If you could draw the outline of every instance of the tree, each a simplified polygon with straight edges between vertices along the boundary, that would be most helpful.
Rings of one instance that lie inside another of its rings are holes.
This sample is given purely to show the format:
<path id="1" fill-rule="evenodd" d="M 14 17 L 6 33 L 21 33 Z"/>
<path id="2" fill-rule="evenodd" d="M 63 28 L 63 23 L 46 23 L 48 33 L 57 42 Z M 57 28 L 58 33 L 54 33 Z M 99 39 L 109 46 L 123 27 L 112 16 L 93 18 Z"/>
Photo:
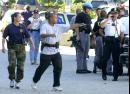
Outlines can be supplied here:
<path id="1" fill-rule="evenodd" d="M 45 6 L 49 6 L 49 7 L 62 4 L 64 3 L 63 0 L 37 0 L 38 2 L 39 3 Z"/>
<path id="2" fill-rule="evenodd" d="M 82 0 L 75 0 L 74 3 L 84 3 L 86 1 Z"/>
<path id="3" fill-rule="evenodd" d="M 15 4 L 16 0 L 9 0 L 8 3 L 9 8 L 13 7 L 11 6 Z"/>
<path id="4" fill-rule="evenodd" d="M 74 0 L 73 4 L 74 3 L 81 3 L 90 2 L 92 0 Z"/>
<path id="5" fill-rule="evenodd" d="M 46 7 L 47 8 L 53 8 L 54 7 L 59 8 L 59 9 L 62 13 L 65 9 L 65 2 L 64 4 L 63 0 L 37 0 L 38 3 Z"/>

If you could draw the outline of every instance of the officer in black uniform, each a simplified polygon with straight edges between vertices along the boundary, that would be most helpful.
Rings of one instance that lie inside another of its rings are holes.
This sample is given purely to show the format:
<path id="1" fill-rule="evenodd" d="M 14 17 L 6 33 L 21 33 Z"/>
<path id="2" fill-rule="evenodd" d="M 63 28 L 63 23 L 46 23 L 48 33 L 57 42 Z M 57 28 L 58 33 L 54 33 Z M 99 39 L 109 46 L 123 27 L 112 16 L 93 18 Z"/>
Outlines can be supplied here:
<path id="1" fill-rule="evenodd" d="M 113 81 L 117 81 L 118 80 L 119 72 L 119 60 L 120 50 L 120 46 L 123 40 L 124 36 L 124 27 L 120 19 L 116 19 L 118 18 L 118 13 L 116 9 L 112 9 L 111 12 L 111 13 L 110 17 L 109 17 L 101 22 L 101 27 L 106 29 L 104 29 L 105 35 L 105 40 L 103 54 L 102 72 L 102 76 L 103 80 L 107 80 L 107 75 L 106 77 L 107 73 L 106 69 L 107 65 L 107 62 L 109 59 L 112 53 L 113 63 L 113 74 L 114 78 Z"/>

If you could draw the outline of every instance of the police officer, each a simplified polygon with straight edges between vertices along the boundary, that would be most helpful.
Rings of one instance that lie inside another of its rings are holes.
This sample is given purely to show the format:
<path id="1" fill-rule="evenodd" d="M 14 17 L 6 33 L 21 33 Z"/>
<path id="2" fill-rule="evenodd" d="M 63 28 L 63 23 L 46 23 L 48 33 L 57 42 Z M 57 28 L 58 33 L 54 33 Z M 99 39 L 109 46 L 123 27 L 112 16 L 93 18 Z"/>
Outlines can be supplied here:
<path id="1" fill-rule="evenodd" d="M 42 75 L 46 70 L 49 66 L 51 62 L 52 62 L 52 63 L 54 67 L 54 82 L 53 87 L 54 91 L 62 91 L 62 88 L 60 86 L 60 80 L 62 68 L 62 60 L 59 50 L 59 43 L 62 33 L 66 32 L 70 29 L 73 29 L 77 27 L 78 29 L 79 25 L 71 25 L 73 26 L 61 24 L 56 24 L 57 22 L 57 18 L 55 14 L 56 13 L 50 12 L 49 11 L 46 17 L 48 20 L 48 22 L 42 25 L 40 31 L 41 39 L 44 39 L 44 42 L 42 42 L 41 51 L 40 60 L 40 64 L 38 68 L 36 70 L 35 74 L 33 78 L 33 81 L 32 88 L 35 89 L 38 87 L 36 86 L 38 82 L 41 78 Z"/>
<path id="2" fill-rule="evenodd" d="M 105 19 L 107 16 L 107 15 L 106 11 L 102 10 L 100 15 L 100 19 L 99 17 L 95 24 L 93 30 L 96 36 L 96 50 L 95 48 L 96 55 L 94 61 L 94 66 L 93 73 L 96 73 L 97 71 L 97 67 L 100 68 L 101 68 L 101 62 L 103 54 L 103 41 L 104 33 L 104 29 L 102 29 L 100 25 L 101 25 L 101 21 Z"/>
<path id="3" fill-rule="evenodd" d="M 76 23 L 82 23 L 86 25 L 86 26 L 79 28 L 79 30 L 77 30 L 77 40 L 80 41 L 81 47 L 77 47 L 77 69 L 76 73 L 90 73 L 92 72 L 88 70 L 87 65 L 86 58 L 90 57 L 88 55 L 88 54 L 90 47 L 90 33 L 92 30 L 91 25 L 92 21 L 91 23 L 91 19 L 89 15 L 89 14 L 91 11 L 93 7 L 92 6 L 90 3 L 86 3 L 84 4 L 83 5 L 83 12 L 78 14 L 76 18 Z M 80 49 L 82 46 L 83 50 Z"/>
<path id="4" fill-rule="evenodd" d="M 37 58 L 39 50 L 40 38 L 40 26 L 42 22 L 40 18 L 39 19 L 39 14 L 38 10 L 34 10 L 33 15 L 33 16 L 28 19 L 28 28 L 30 32 L 30 34 L 34 42 L 35 46 L 35 50 L 33 50 L 33 48 L 30 44 L 30 60 L 32 65 L 37 64 Z"/>
<path id="5" fill-rule="evenodd" d="M 118 18 L 117 20 L 118 16 L 118 13 L 116 9 L 112 9 L 111 12 L 110 18 L 109 16 L 108 19 L 103 20 L 101 23 L 101 27 L 106 29 L 104 30 L 105 34 L 105 40 L 103 54 L 102 70 L 102 76 L 103 80 L 107 80 L 107 76 L 106 76 L 107 74 L 106 69 L 107 65 L 107 61 L 109 60 L 111 54 L 112 54 L 113 62 L 113 74 L 114 78 L 113 81 L 117 81 L 118 80 L 119 72 L 119 63 L 120 47 L 120 43 L 122 42 L 124 35 L 124 27 L 122 23 Z"/>
<path id="6" fill-rule="evenodd" d="M 11 89 L 12 88 L 15 86 L 16 89 L 19 89 L 20 87 L 21 80 L 23 79 L 24 75 L 24 64 L 26 56 L 25 47 L 25 38 L 29 40 L 33 46 L 34 50 L 35 48 L 33 44 L 33 42 L 27 30 L 23 24 L 20 24 L 21 20 L 21 14 L 16 12 L 17 13 L 15 13 L 11 16 L 12 18 L 12 23 L 8 25 L 5 29 L 3 34 L 2 47 L 2 52 L 5 53 L 5 40 L 7 40 L 8 53 L 9 67 L 8 65 L 9 79 L 11 80 L 10 85 Z M 9 39 L 8 40 L 5 38 L 9 37 Z M 14 85 L 15 83 L 16 80 L 16 85 Z"/>

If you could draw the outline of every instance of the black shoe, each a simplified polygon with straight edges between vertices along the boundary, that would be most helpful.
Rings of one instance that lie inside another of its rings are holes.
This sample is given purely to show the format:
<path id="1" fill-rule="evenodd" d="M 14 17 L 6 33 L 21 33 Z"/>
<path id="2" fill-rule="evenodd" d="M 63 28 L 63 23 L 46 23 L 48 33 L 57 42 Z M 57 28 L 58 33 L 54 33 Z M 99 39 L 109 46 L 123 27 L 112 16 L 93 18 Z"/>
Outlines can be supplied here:
<path id="1" fill-rule="evenodd" d="M 96 74 L 98 72 L 95 70 L 93 70 L 93 73 Z"/>
<path id="2" fill-rule="evenodd" d="M 102 78 L 105 82 L 107 80 L 107 76 L 106 75 L 102 75 Z"/>
<path id="3" fill-rule="evenodd" d="M 111 81 L 118 81 L 118 77 L 113 77 L 115 78 Z"/>
<path id="4" fill-rule="evenodd" d="M 112 76 L 113 74 L 113 72 L 108 72 L 107 75 Z"/>
<path id="5" fill-rule="evenodd" d="M 87 70 L 77 70 L 76 73 L 79 74 L 84 74 L 91 73 L 91 71 Z"/>
<path id="6" fill-rule="evenodd" d="M 118 79 L 114 79 L 111 81 L 118 81 Z"/>

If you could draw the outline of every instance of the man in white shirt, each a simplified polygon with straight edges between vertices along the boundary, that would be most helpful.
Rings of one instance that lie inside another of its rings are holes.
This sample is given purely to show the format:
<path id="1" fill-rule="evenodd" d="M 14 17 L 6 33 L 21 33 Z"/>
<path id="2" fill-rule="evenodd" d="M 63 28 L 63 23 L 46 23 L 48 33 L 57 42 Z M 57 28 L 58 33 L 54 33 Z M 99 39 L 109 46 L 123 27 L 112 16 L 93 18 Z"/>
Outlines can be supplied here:
<path id="1" fill-rule="evenodd" d="M 37 58 L 39 50 L 40 38 L 40 27 L 42 22 L 40 18 L 39 19 L 39 14 L 38 10 L 34 10 L 33 15 L 33 16 L 28 19 L 28 28 L 30 32 L 30 34 L 34 42 L 36 48 L 37 49 L 33 50 L 31 44 L 30 47 L 30 60 L 32 65 L 37 64 L 39 64 L 37 62 Z"/>
<path id="2" fill-rule="evenodd" d="M 112 8 L 111 14 L 109 18 L 102 21 L 101 23 L 101 27 L 106 29 L 104 30 L 105 34 L 105 40 L 103 54 L 102 70 L 102 76 L 103 80 L 107 80 L 107 75 L 106 77 L 107 73 L 106 69 L 107 65 L 107 62 L 109 59 L 112 53 L 113 63 L 113 74 L 114 78 L 113 81 L 117 81 L 118 80 L 119 72 L 119 62 L 120 48 L 120 44 L 122 43 L 124 36 L 124 27 L 122 23 L 119 19 L 116 18 L 118 18 L 118 14 L 117 10 L 113 9 Z"/>
<path id="3" fill-rule="evenodd" d="M 79 28 L 79 24 L 73 25 L 68 25 L 56 24 L 57 22 L 57 18 L 55 14 L 55 13 L 48 12 L 46 17 L 48 21 L 48 22 L 42 25 L 40 31 L 41 39 L 45 39 L 44 40 L 42 43 L 41 49 L 40 64 L 38 68 L 36 70 L 35 74 L 33 78 L 33 83 L 32 88 L 36 89 L 37 88 L 36 85 L 40 79 L 42 75 L 46 70 L 49 66 L 51 62 L 52 62 L 52 63 L 54 67 L 54 79 L 53 90 L 56 91 L 62 91 L 62 88 L 60 86 L 60 79 L 62 68 L 62 60 L 59 50 L 59 43 L 62 33 L 66 32 L 70 29 Z"/>

